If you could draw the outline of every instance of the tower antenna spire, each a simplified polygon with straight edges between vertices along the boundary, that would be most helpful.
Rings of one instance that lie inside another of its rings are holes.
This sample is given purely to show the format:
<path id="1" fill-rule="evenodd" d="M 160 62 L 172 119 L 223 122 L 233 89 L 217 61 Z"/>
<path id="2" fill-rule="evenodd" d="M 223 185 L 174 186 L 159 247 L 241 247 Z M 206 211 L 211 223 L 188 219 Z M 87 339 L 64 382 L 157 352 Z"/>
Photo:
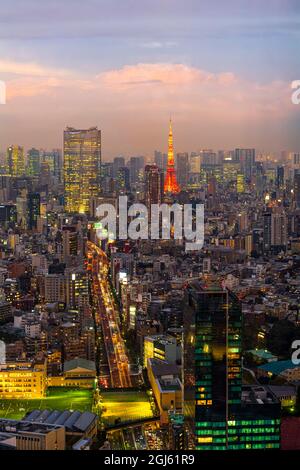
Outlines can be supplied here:
<path id="1" fill-rule="evenodd" d="M 168 150 L 167 170 L 164 185 L 164 192 L 167 193 L 171 193 L 175 194 L 181 191 L 178 183 L 177 181 L 175 168 L 174 161 L 173 138 L 172 126 L 171 115 L 170 116 L 169 127 Z"/>

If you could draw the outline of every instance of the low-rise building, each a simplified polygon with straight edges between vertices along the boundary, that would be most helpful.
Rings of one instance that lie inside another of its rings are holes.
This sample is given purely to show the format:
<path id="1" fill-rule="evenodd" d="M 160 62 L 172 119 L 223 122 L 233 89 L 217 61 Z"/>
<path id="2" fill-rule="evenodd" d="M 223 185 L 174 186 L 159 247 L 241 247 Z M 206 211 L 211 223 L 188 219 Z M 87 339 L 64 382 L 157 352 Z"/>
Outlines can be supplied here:
<path id="1" fill-rule="evenodd" d="M 64 426 L 56 424 L 51 424 L 47 423 L 22 421 L 4 419 L 0 419 L 0 448 L 8 450 L 31 450 L 65 450 L 66 446 L 66 435 Z"/>
<path id="2" fill-rule="evenodd" d="M 148 359 L 147 370 L 150 383 L 158 406 L 160 411 L 161 424 L 167 424 L 169 421 L 168 413 L 171 411 L 181 412 L 182 408 L 182 384 L 180 380 L 180 368 L 176 365 L 165 362 L 155 359 Z"/>
<path id="3" fill-rule="evenodd" d="M 159 359 L 165 361 L 169 363 L 175 364 L 179 355 L 180 347 L 177 342 L 176 338 L 168 335 L 155 335 L 151 336 L 146 336 L 144 339 L 144 367 L 147 368 L 148 359 L 153 358 Z"/>
<path id="4" fill-rule="evenodd" d="M 5 364 L 0 365 L 0 398 L 5 399 L 21 399 L 44 398 L 46 391 L 46 363 L 24 362 L 8 362 Z"/>
<path id="5" fill-rule="evenodd" d="M 280 402 L 282 407 L 285 408 L 292 408 L 295 406 L 297 398 L 297 392 L 296 387 L 288 385 L 269 385 L 269 388 L 271 391 L 277 398 Z"/>
<path id="6" fill-rule="evenodd" d="M 300 380 L 300 366 L 295 364 L 290 360 L 283 361 L 276 361 L 261 365 L 257 367 L 257 373 L 258 377 L 262 376 L 271 378 L 274 376 L 280 376 L 288 382 L 296 381 Z"/>
<path id="7" fill-rule="evenodd" d="M 85 412 L 64 410 L 65 411 L 51 410 L 43 410 L 35 409 L 27 414 L 23 419 L 24 422 L 35 423 L 40 423 L 46 425 L 55 425 L 64 426 L 67 438 L 70 441 L 73 437 L 88 438 L 93 438 L 96 436 L 98 429 L 98 416 L 92 412 L 86 411 Z"/>
<path id="8" fill-rule="evenodd" d="M 47 382 L 49 386 L 53 386 L 89 388 L 93 388 L 95 383 L 96 375 L 96 370 L 95 363 L 82 358 L 78 358 L 73 360 L 65 362 L 63 371 L 63 375 L 53 376 L 48 376 Z"/>
<path id="9" fill-rule="evenodd" d="M 273 362 L 278 360 L 278 358 L 274 355 L 268 351 L 263 349 L 253 349 L 246 352 L 251 355 L 253 359 L 257 362 L 263 363 L 268 362 Z"/>

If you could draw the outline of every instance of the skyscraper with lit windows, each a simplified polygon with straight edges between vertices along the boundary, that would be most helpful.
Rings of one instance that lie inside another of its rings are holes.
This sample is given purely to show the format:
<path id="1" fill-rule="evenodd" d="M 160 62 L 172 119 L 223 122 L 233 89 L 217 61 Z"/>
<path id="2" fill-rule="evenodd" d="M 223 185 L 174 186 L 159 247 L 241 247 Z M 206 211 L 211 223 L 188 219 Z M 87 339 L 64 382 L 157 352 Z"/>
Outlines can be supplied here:
<path id="1" fill-rule="evenodd" d="M 296 171 L 295 170 L 294 179 L 294 196 L 296 208 L 300 208 L 300 172 Z"/>
<path id="2" fill-rule="evenodd" d="M 176 169 L 178 177 L 178 182 L 180 186 L 184 187 L 186 186 L 188 182 L 189 166 L 189 160 L 188 153 L 186 152 L 184 153 L 177 153 Z"/>
<path id="3" fill-rule="evenodd" d="M 155 165 L 146 165 L 145 170 L 145 203 L 150 211 L 151 204 L 161 204 L 163 201 L 163 175 L 161 170 Z"/>
<path id="4" fill-rule="evenodd" d="M 23 176 L 25 173 L 25 160 L 24 151 L 23 147 L 15 145 L 11 145 L 7 150 L 7 171 L 10 176 L 17 177 Z"/>
<path id="5" fill-rule="evenodd" d="M 235 295 L 220 285 L 207 284 L 194 281 L 187 286 L 185 294 L 184 311 L 184 411 L 186 428 L 190 437 L 188 447 L 200 450 L 231 450 L 273 448 L 280 448 L 280 404 L 268 388 L 257 385 L 249 386 L 242 386 L 242 356 L 241 352 L 242 334 L 242 317 L 241 304 Z"/>
<path id="6" fill-rule="evenodd" d="M 32 148 L 28 151 L 27 156 L 27 174 L 30 176 L 38 176 L 40 172 L 40 154 L 39 150 L 35 148 Z"/>
<path id="7" fill-rule="evenodd" d="M 247 182 L 250 182 L 253 176 L 254 171 L 255 159 L 255 149 L 242 149 L 239 148 L 235 149 L 235 161 L 240 163 L 241 170 L 244 175 Z"/>
<path id="8" fill-rule="evenodd" d="M 29 193 L 27 196 L 27 227 L 31 230 L 33 230 L 37 228 L 38 219 L 40 215 L 40 205 L 41 201 L 39 193 Z"/>
<path id="9" fill-rule="evenodd" d="M 66 212 L 71 213 L 89 213 L 89 203 L 91 198 L 99 195 L 100 189 L 101 163 L 101 131 L 96 127 L 85 130 L 80 130 L 68 127 L 64 132 L 64 174 L 65 204 Z"/>

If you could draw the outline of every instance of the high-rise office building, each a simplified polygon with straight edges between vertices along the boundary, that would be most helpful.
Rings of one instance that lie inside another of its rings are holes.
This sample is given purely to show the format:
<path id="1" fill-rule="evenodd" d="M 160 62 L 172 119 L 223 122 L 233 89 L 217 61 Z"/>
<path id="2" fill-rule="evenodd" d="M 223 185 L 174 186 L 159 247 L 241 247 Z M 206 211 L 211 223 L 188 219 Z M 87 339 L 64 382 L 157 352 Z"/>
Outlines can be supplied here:
<path id="1" fill-rule="evenodd" d="M 10 224 L 14 225 L 17 221 L 17 212 L 16 205 L 14 204 L 3 204 L 5 205 L 0 205 L 0 221 L 1 225 L 5 226 L 9 226 Z"/>
<path id="2" fill-rule="evenodd" d="M 163 180 L 162 171 L 155 165 L 146 165 L 145 170 L 145 203 L 148 208 L 150 208 L 151 204 L 161 204 L 163 199 Z"/>
<path id="3" fill-rule="evenodd" d="M 30 148 L 32 149 L 28 150 L 27 157 L 27 174 L 30 176 L 38 176 L 40 171 L 40 154 L 39 150 L 35 148 Z"/>
<path id="4" fill-rule="evenodd" d="M 81 305 L 82 307 L 86 303 L 88 303 L 88 279 L 86 271 L 83 269 L 74 269 L 70 268 L 67 273 L 67 282 L 68 286 L 67 291 L 67 304 L 75 308 Z"/>
<path id="5" fill-rule="evenodd" d="M 296 171 L 294 175 L 294 195 L 295 203 L 297 208 L 300 208 L 300 172 L 298 172 Z"/>
<path id="6" fill-rule="evenodd" d="M 276 185 L 278 189 L 283 189 L 284 187 L 284 167 L 282 166 L 278 166 L 277 168 L 276 181 Z"/>
<path id="7" fill-rule="evenodd" d="M 51 151 L 44 151 L 41 156 L 41 161 L 48 164 L 51 174 L 56 177 L 60 177 L 61 163 L 61 152 L 57 149 L 55 149 Z"/>
<path id="8" fill-rule="evenodd" d="M 105 162 L 101 164 L 101 193 L 105 194 L 113 192 L 115 188 L 115 181 L 113 178 L 113 163 L 111 162 Z"/>
<path id="9" fill-rule="evenodd" d="M 166 154 L 156 150 L 154 153 L 154 163 L 162 170 L 165 175 L 167 168 L 168 155 Z"/>
<path id="10" fill-rule="evenodd" d="M 24 175 L 25 173 L 25 160 L 24 151 L 23 147 L 15 145 L 11 145 L 7 150 L 7 170 L 9 175 L 15 177 L 19 177 Z"/>
<path id="11" fill-rule="evenodd" d="M 245 178 L 243 174 L 237 174 L 236 181 L 237 194 L 238 193 L 244 193 L 245 191 Z"/>
<path id="12" fill-rule="evenodd" d="M 27 221 L 27 225 L 29 229 L 29 230 L 33 230 L 37 228 L 37 222 L 40 215 L 40 194 L 38 193 L 28 193 L 27 198 L 27 215 L 28 213 Z"/>
<path id="13" fill-rule="evenodd" d="M 193 152 L 192 151 L 190 158 L 190 173 L 196 174 L 200 174 L 201 166 L 201 158 L 200 154 Z"/>
<path id="14" fill-rule="evenodd" d="M 200 187 L 201 183 L 201 176 L 203 172 L 201 172 L 201 157 L 200 153 L 193 152 L 190 154 L 189 165 L 189 172 L 188 183 L 194 187 Z"/>
<path id="15" fill-rule="evenodd" d="M 298 167 L 299 169 L 300 163 L 300 153 L 293 153 L 292 156 L 292 163 L 294 167 Z"/>
<path id="16" fill-rule="evenodd" d="M 274 207 L 267 209 L 263 216 L 263 247 L 265 252 L 269 252 L 278 253 L 281 251 L 286 249 L 288 239 L 287 232 L 287 217 L 283 208 L 281 207 Z"/>
<path id="17" fill-rule="evenodd" d="M 253 176 L 255 163 L 255 149 L 244 149 L 238 148 L 236 149 L 235 150 L 235 161 L 240 163 L 241 170 L 245 177 L 246 181 L 251 181 L 251 180 Z"/>
<path id="18" fill-rule="evenodd" d="M 111 162 L 103 162 L 101 165 L 101 173 L 102 177 L 113 177 L 113 163 Z"/>
<path id="19" fill-rule="evenodd" d="M 143 156 L 139 156 L 137 157 L 131 157 L 129 162 L 130 178 L 130 184 L 133 185 L 140 181 L 143 173 L 144 167 L 144 158 Z"/>
<path id="20" fill-rule="evenodd" d="M 287 233 L 288 235 L 287 226 L 287 217 L 285 212 L 282 207 L 274 207 L 272 212 L 271 227 L 271 246 L 277 251 L 285 250 L 287 245 L 288 238 Z"/>
<path id="21" fill-rule="evenodd" d="M 125 167 L 125 158 L 121 156 L 119 157 L 115 157 L 113 163 L 113 177 L 116 178 L 120 169 Z"/>
<path id="22" fill-rule="evenodd" d="M 186 153 L 177 153 L 176 166 L 176 170 L 178 177 L 178 181 L 179 185 L 183 187 L 187 185 L 188 181 L 189 167 L 189 160 L 188 153 L 184 152 Z"/>
<path id="23" fill-rule="evenodd" d="M 62 247 L 63 261 L 65 262 L 67 261 L 69 257 L 75 257 L 78 255 L 79 243 L 79 238 L 78 233 L 75 228 L 76 227 L 70 226 L 66 226 L 68 227 L 63 227 L 62 234 Z"/>
<path id="24" fill-rule="evenodd" d="M 98 196 L 100 191 L 101 161 L 101 131 L 96 127 L 85 130 L 79 130 L 68 127 L 64 132 L 64 174 L 65 202 L 66 212 L 72 213 L 76 212 L 83 213 L 89 213 L 90 198 L 94 196 Z"/>
<path id="25" fill-rule="evenodd" d="M 51 184 L 52 178 L 49 162 L 47 161 L 42 161 L 40 164 L 39 183 L 42 186 L 47 186 Z"/>
<path id="26" fill-rule="evenodd" d="M 208 195 L 215 196 L 216 194 L 217 186 L 217 182 L 215 177 L 213 176 L 211 176 L 208 181 L 208 187 L 207 191 Z"/>
<path id="27" fill-rule="evenodd" d="M 271 448 L 279 448 L 280 424 L 280 403 L 265 386 L 242 386 L 242 358 L 241 354 L 242 332 L 242 317 L 241 304 L 235 295 L 219 285 L 205 284 L 195 280 L 186 287 L 184 309 L 184 415 L 189 437 L 188 448 L 200 450 L 228 450 Z"/>
<path id="28" fill-rule="evenodd" d="M 205 149 L 200 151 L 200 157 L 202 166 L 203 165 L 216 165 L 217 163 L 217 155 L 213 150 L 209 149 Z"/>
<path id="29" fill-rule="evenodd" d="M 117 182 L 117 186 L 118 190 L 123 191 L 129 191 L 130 189 L 130 171 L 128 167 L 123 167 L 119 169 L 116 178 Z"/>
<path id="30" fill-rule="evenodd" d="M 269 208 L 264 212 L 263 217 L 263 248 L 264 252 L 267 252 L 271 250 L 271 227 L 272 223 L 271 221 L 272 217 L 272 213 L 270 208 Z"/>
<path id="31" fill-rule="evenodd" d="M 239 173 L 239 164 L 231 160 L 225 160 L 223 164 L 223 179 L 224 183 L 232 182 L 237 181 L 237 176 Z"/>

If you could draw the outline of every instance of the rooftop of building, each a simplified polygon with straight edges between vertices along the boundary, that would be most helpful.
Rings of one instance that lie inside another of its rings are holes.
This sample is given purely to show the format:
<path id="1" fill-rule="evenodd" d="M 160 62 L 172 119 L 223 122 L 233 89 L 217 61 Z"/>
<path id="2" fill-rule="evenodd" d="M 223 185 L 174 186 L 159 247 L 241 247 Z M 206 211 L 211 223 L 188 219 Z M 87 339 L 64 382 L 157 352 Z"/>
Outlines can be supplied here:
<path id="1" fill-rule="evenodd" d="M 149 364 L 152 370 L 153 375 L 157 378 L 159 378 L 163 376 L 179 376 L 180 374 L 180 368 L 179 366 L 175 364 L 171 364 L 167 362 L 159 360 L 160 359 L 150 358 L 152 359 L 148 359 Z"/>
<path id="2" fill-rule="evenodd" d="M 64 372 L 68 372 L 75 369 L 79 368 L 86 369 L 91 371 L 95 371 L 96 369 L 95 363 L 92 361 L 87 360 L 82 358 L 77 358 L 72 360 L 64 362 Z"/>
<path id="3" fill-rule="evenodd" d="M 259 366 L 259 369 L 269 372 L 276 375 L 279 375 L 283 372 L 287 370 L 298 369 L 296 368 L 300 369 L 300 366 L 295 364 L 290 360 L 285 360 L 283 361 L 278 361 L 270 362 L 266 364 Z"/>
<path id="4" fill-rule="evenodd" d="M 245 404 L 258 404 L 262 405 L 265 404 L 274 404 L 278 403 L 278 399 L 272 392 L 269 387 L 260 385 L 246 385 L 242 387 L 242 402 Z"/>
<path id="5" fill-rule="evenodd" d="M 275 356 L 270 352 L 266 350 L 260 349 L 253 349 L 246 352 L 253 354 L 252 355 L 256 356 L 261 359 L 268 360 L 273 360 L 278 358 Z"/>
<path id="6" fill-rule="evenodd" d="M 200 293 L 214 292 L 215 293 L 223 293 L 224 289 L 221 285 L 221 284 L 216 281 L 206 281 L 194 280 L 189 283 L 188 284 L 189 287 Z"/>
<path id="7" fill-rule="evenodd" d="M 0 419 L 0 433 L 12 433 L 27 432 L 41 434 L 46 434 L 52 430 L 57 429 L 62 426 L 56 423 L 36 422 L 32 422 L 25 420 Z"/>
<path id="8" fill-rule="evenodd" d="M 43 368 L 44 364 L 41 362 L 31 362 L 23 361 L 17 362 L 19 361 L 15 361 L 13 362 L 7 362 L 4 364 L 0 364 L 0 371 L 10 372 L 19 371 L 41 371 Z"/>
<path id="9" fill-rule="evenodd" d="M 159 342 L 162 344 L 166 345 L 170 344 L 174 344 L 176 343 L 176 339 L 169 335 L 159 334 L 157 335 L 150 335 L 145 337 L 144 340 L 144 341 L 149 340 L 147 341 Z"/>
<path id="10" fill-rule="evenodd" d="M 289 385 L 270 385 L 268 386 L 272 393 L 277 397 L 292 396 L 296 396 L 297 393 L 296 388 L 296 387 Z"/>
<path id="11" fill-rule="evenodd" d="M 177 377 L 170 379 L 165 379 L 162 377 L 160 378 L 158 378 L 157 381 L 162 392 L 179 391 L 182 389 L 182 385 L 180 379 Z"/>
<path id="12" fill-rule="evenodd" d="M 184 415 L 179 413 L 170 412 L 169 415 L 170 422 L 175 425 L 183 425 L 184 423 Z"/>
<path id="13" fill-rule="evenodd" d="M 96 414 L 90 412 L 86 412 L 74 411 L 72 412 L 67 410 L 63 411 L 53 410 L 39 410 L 35 409 L 27 414 L 22 421 L 27 424 L 34 424 L 38 426 L 40 424 L 54 426 L 64 426 L 68 431 L 77 432 L 85 432 L 98 418 Z"/>

